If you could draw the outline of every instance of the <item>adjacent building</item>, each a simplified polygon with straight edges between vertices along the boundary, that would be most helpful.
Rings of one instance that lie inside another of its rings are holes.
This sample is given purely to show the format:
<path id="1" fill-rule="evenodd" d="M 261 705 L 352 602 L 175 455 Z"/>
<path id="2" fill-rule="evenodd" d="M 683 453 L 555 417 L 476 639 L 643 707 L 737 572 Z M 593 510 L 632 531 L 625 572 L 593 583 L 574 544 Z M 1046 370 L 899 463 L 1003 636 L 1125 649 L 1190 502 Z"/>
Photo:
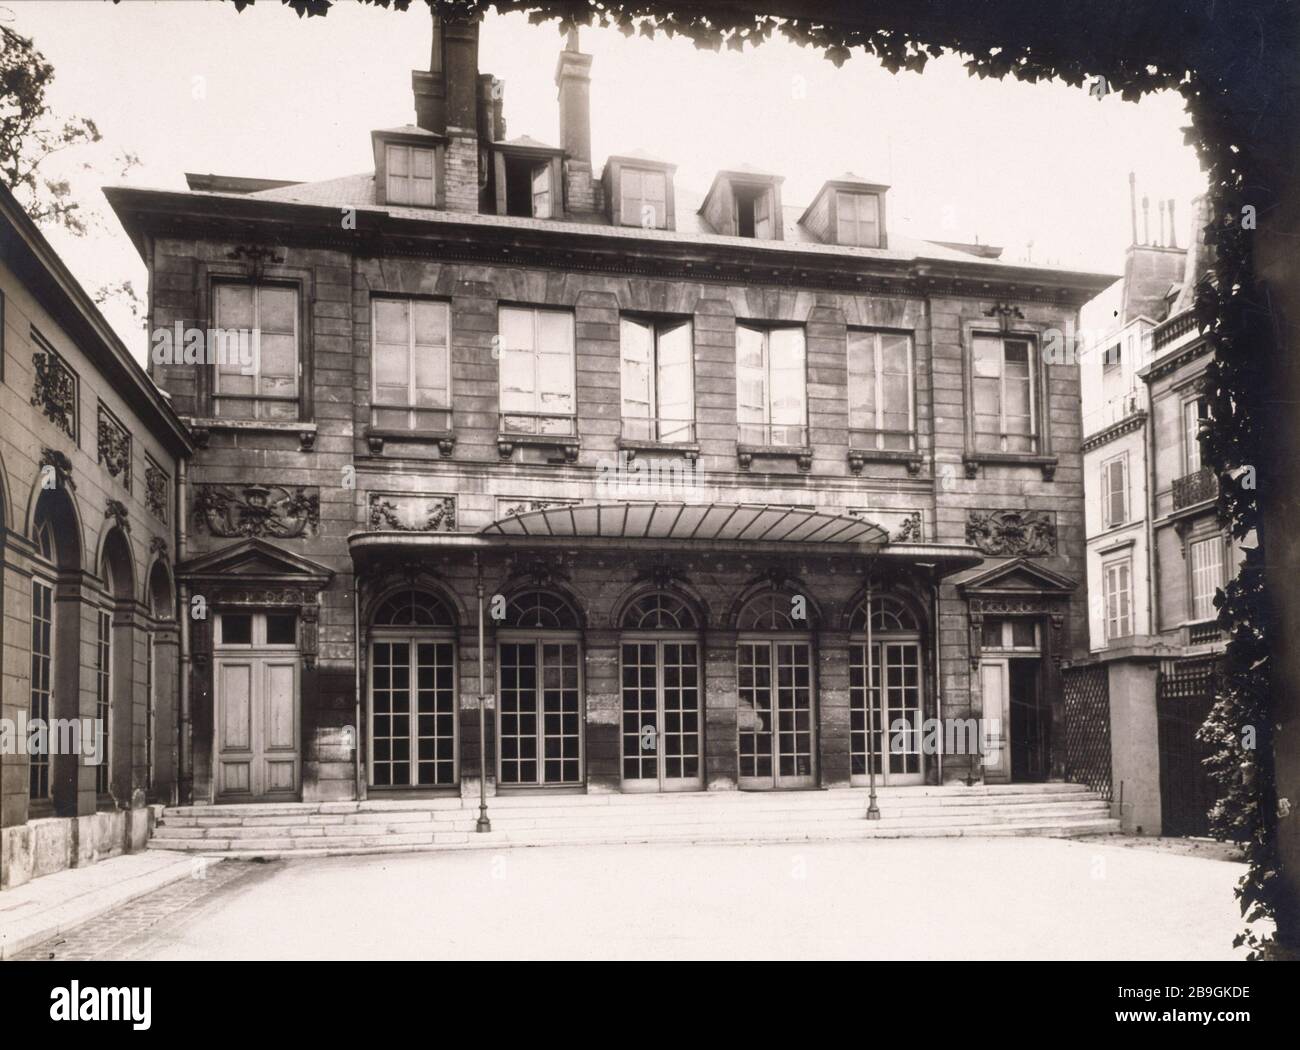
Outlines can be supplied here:
<path id="1" fill-rule="evenodd" d="M 1204 386 L 1212 351 L 1194 321 L 1195 288 L 1212 264 L 1202 231 L 1208 219 L 1198 202 L 1188 249 L 1174 244 L 1171 203 L 1168 230 L 1156 244 L 1135 242 L 1127 252 L 1124 277 L 1083 311 L 1090 342 L 1081 360 L 1089 591 L 1092 595 L 1089 622 L 1091 660 L 1078 663 L 1080 674 L 1107 677 L 1111 699 L 1116 783 L 1124 782 L 1125 829 L 1167 834 L 1202 833 L 1213 792 L 1199 761 L 1205 750 L 1193 737 L 1211 706 L 1213 670 L 1226 642 L 1216 622 L 1215 593 L 1233 576 L 1241 556 L 1217 517 L 1217 478 L 1202 462 L 1199 435 L 1208 414 Z"/>
<path id="2" fill-rule="evenodd" d="M 784 200 L 782 176 L 742 166 L 719 172 L 702 198 L 676 182 L 674 164 L 634 149 L 593 165 L 589 115 L 592 61 L 572 35 L 558 58 L 559 144 L 505 132 L 502 81 L 478 69 L 478 25 L 435 21 L 430 69 L 412 73 L 415 121 L 372 131 L 373 170 L 314 184 L 190 175 L 188 192 L 114 188 L 107 195 L 150 271 L 151 375 L 185 422 L 196 447 L 179 496 L 178 605 L 186 610 L 182 795 L 195 801 L 239 802 L 475 793 L 538 790 L 603 792 L 804 788 L 1073 778 L 1060 668 L 1089 645 L 1079 366 L 1044 359 L 1045 333 L 1076 330 L 1079 308 L 1114 278 L 1003 262 L 988 248 L 908 240 L 888 226 L 888 186 L 853 174 L 830 178 L 806 207 Z M 927 747 L 925 720 L 987 717 L 983 733 L 966 747 Z"/>
<path id="3" fill-rule="evenodd" d="M 0 742 L 0 887 L 16 886 L 35 877 L 142 846 L 150 831 L 149 803 L 178 799 L 180 646 L 174 577 L 178 517 L 177 482 L 192 446 L 186 428 L 7 189 L 0 187 L 0 532 L 3 690 Z"/>

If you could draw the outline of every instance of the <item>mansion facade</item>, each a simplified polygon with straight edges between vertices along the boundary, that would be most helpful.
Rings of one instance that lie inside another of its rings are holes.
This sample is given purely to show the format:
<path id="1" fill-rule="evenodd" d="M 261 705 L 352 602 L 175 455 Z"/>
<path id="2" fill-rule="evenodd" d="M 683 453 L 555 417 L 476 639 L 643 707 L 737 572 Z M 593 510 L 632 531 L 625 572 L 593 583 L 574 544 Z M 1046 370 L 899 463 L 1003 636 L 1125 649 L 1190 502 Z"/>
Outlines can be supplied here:
<path id="1" fill-rule="evenodd" d="M 781 176 L 741 167 L 719 173 L 702 199 L 675 185 L 673 164 L 633 151 L 593 168 L 589 119 L 590 61 L 572 36 L 558 59 L 559 145 L 505 136 L 501 82 L 478 70 L 478 25 L 436 21 L 430 68 L 412 73 L 416 123 L 373 131 L 374 171 L 317 183 L 190 175 L 188 192 L 113 188 L 107 196 L 149 269 L 150 373 L 194 443 L 180 478 L 175 567 L 180 631 L 178 792 L 182 800 L 226 802 L 343 800 L 399 794 L 545 790 L 626 791 L 765 789 L 1066 779 L 1069 768 L 1061 663 L 1088 645 L 1079 369 L 1040 352 L 1049 333 L 1074 333 L 1079 309 L 1113 278 L 1003 262 L 989 249 L 910 240 L 889 230 L 886 186 L 852 175 L 829 179 L 806 209 L 783 203 Z M 976 750 L 930 753 L 921 728 L 928 719 L 985 719 Z M 194 353 L 157 333 L 194 333 Z"/>

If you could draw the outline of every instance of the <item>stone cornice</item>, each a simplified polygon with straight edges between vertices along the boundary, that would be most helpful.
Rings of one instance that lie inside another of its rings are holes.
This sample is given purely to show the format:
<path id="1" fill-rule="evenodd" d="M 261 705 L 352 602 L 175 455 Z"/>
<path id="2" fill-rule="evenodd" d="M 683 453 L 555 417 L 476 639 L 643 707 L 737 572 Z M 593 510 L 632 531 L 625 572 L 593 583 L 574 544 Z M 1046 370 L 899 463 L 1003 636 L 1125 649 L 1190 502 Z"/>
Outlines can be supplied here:
<path id="1" fill-rule="evenodd" d="M 1040 302 L 1079 307 L 1114 280 L 1104 275 L 965 261 L 861 255 L 793 242 L 732 243 L 718 238 L 680 236 L 644 237 L 618 227 L 530 221 L 507 225 L 494 216 L 465 216 L 463 222 L 442 211 L 422 220 L 393 214 L 374 206 L 358 207 L 352 215 L 356 228 L 343 230 L 342 208 L 279 201 L 111 187 L 104 192 L 143 256 L 146 236 L 197 237 L 320 247 L 370 257 L 403 257 L 510 265 L 666 279 L 825 289 L 850 293 L 914 296 L 943 296 Z"/>
<path id="2" fill-rule="evenodd" d="M 1084 439 L 1081 446 L 1081 451 L 1085 453 L 1092 451 L 1124 435 L 1139 429 L 1144 425 L 1148 415 L 1146 409 L 1139 409 L 1124 418 L 1089 436 Z"/>

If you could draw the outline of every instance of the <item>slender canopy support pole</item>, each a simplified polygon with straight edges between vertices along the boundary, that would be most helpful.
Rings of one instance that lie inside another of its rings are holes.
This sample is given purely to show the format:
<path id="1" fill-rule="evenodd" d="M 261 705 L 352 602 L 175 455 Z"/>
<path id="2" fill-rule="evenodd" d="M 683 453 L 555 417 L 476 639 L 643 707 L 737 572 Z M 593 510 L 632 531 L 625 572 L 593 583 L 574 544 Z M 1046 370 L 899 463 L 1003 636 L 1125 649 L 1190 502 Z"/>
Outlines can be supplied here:
<path id="1" fill-rule="evenodd" d="M 476 589 L 477 597 L 478 667 L 479 771 L 479 781 L 479 814 L 476 824 L 476 833 L 486 833 L 491 831 L 491 824 L 487 813 L 486 794 L 487 761 L 484 671 L 485 663 L 484 626 L 484 591 L 479 557 L 476 552 L 475 557 Z"/>

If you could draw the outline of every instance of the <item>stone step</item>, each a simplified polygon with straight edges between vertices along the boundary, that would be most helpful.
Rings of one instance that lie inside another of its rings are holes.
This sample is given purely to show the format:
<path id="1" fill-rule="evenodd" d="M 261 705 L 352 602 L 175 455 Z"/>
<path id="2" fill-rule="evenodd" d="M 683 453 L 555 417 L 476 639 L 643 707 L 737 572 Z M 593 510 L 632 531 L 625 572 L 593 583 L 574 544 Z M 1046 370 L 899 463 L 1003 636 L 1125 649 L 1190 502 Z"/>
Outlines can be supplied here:
<path id="1" fill-rule="evenodd" d="M 838 792 L 740 793 L 688 793 L 659 795 L 514 797 L 496 796 L 488 803 L 491 813 L 519 813 L 568 819 L 577 812 L 607 812 L 612 819 L 623 819 L 629 811 L 668 811 L 679 813 L 697 808 L 710 813 L 789 812 L 865 809 L 869 800 L 866 792 L 844 791 Z M 389 804 L 351 803 L 349 809 L 323 808 L 315 804 L 299 804 L 296 808 L 276 807 L 274 812 L 251 806 L 214 806 L 164 810 L 163 822 L 174 827 L 291 826 L 306 821 L 327 824 L 416 822 L 429 819 L 454 821 L 477 813 L 477 802 L 470 800 L 422 800 L 396 807 Z M 879 806 L 892 809 L 958 809 L 993 805 L 1016 807 L 1104 801 L 1094 792 L 1084 790 L 1067 793 L 1026 792 L 994 796 L 942 795 L 878 795 Z"/>
<path id="2" fill-rule="evenodd" d="M 169 840 L 190 837 L 271 838 L 280 835 L 366 835 L 382 830 L 394 833 L 425 830 L 473 830 L 477 812 L 463 811 L 407 812 L 400 813 L 306 814 L 298 818 L 283 817 L 235 819 L 203 818 L 167 819 L 154 830 L 158 838 Z M 490 811 L 495 821 L 503 826 L 568 828 L 577 826 L 624 827 L 632 825 L 713 823 L 719 825 L 860 819 L 865 813 L 865 806 L 831 807 L 804 811 L 683 805 L 629 809 L 591 808 Z M 899 807 L 889 804 L 880 807 L 885 819 L 902 818 L 929 823 L 1001 822 L 1007 819 L 1083 815 L 1109 815 L 1107 802 L 1071 796 L 1060 801 L 956 807 L 925 806 Z"/>
<path id="3" fill-rule="evenodd" d="M 283 858 L 304 859 L 316 857 L 515 847 L 615 845 L 645 843 L 698 844 L 737 844 L 771 842 L 822 842 L 893 838 L 1038 836 L 1071 837 L 1119 834 L 1118 820 L 1085 818 L 1065 821 L 1028 821 L 998 824 L 945 825 L 926 827 L 863 821 L 849 829 L 809 828 L 712 829 L 705 832 L 685 830 L 586 835 L 577 834 L 559 835 L 551 831 L 478 834 L 464 833 L 387 835 L 346 839 L 195 840 L 169 844 L 151 843 L 151 848 L 238 858 Z"/>

